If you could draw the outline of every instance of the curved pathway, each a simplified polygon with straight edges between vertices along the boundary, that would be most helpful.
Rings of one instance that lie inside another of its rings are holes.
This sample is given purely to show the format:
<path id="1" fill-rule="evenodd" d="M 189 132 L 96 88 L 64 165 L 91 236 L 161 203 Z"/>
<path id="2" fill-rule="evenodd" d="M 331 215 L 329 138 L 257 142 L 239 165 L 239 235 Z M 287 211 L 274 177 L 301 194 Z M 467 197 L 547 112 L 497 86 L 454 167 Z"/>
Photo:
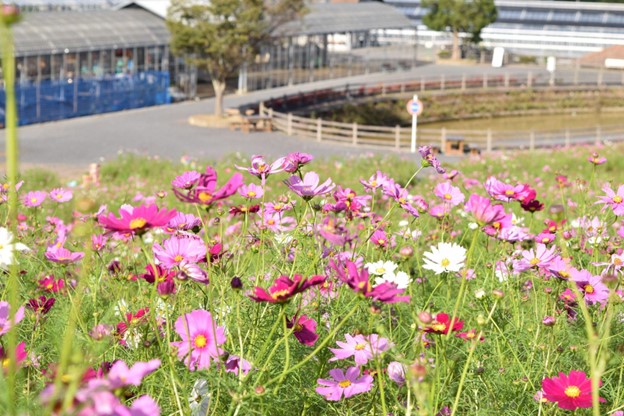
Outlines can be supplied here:
<path id="1" fill-rule="evenodd" d="M 200 159 L 214 160 L 227 155 L 238 153 L 247 157 L 253 154 L 262 154 L 272 158 L 293 151 L 309 152 L 318 157 L 343 156 L 373 153 L 384 154 L 394 151 L 315 142 L 286 136 L 280 133 L 258 133 L 245 134 L 224 129 L 214 129 L 191 126 L 186 122 L 190 115 L 213 112 L 213 98 L 196 102 L 188 102 L 85 117 L 21 127 L 19 131 L 21 164 L 26 167 L 37 166 L 55 169 L 64 166 L 86 170 L 89 163 L 115 159 L 120 152 L 135 152 L 140 154 L 176 160 L 185 154 Z M 516 73 L 525 75 L 528 69 L 535 75 L 545 76 L 545 71 L 537 68 L 517 67 L 496 68 L 474 65 L 460 66 L 426 65 L 407 71 L 372 74 L 311 83 L 254 92 L 241 96 L 226 96 L 225 106 L 236 106 L 283 95 L 350 83 L 394 81 L 417 79 L 422 76 L 428 77 L 444 74 L 450 77 L 468 75 Z M 1 133 L 0 149 L 4 149 L 5 139 Z"/>

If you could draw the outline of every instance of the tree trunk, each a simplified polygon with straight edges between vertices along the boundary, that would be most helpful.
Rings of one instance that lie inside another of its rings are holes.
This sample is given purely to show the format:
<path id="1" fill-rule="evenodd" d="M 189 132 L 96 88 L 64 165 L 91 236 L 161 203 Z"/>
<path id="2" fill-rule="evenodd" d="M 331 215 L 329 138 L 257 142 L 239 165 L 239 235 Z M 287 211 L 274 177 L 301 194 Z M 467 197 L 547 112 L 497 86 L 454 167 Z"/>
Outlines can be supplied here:
<path id="1" fill-rule="evenodd" d="M 460 60 L 461 58 L 460 50 L 459 45 L 459 32 L 457 31 L 453 31 L 453 36 L 452 53 L 452 57 L 451 55 L 452 60 Z"/>
<path id="2" fill-rule="evenodd" d="M 226 85 L 225 81 L 222 81 L 214 79 L 213 78 L 212 83 L 215 94 L 215 99 L 214 114 L 217 116 L 222 116 L 223 112 L 223 103 L 224 93 Z"/>

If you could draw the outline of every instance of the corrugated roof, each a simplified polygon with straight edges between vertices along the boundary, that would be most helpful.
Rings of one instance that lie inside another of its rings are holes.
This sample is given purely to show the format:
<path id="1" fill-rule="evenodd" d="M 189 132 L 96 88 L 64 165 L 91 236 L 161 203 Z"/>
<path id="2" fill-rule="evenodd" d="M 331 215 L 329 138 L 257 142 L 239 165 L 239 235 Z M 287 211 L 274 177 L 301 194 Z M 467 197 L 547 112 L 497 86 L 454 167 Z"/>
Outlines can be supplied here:
<path id="1" fill-rule="evenodd" d="M 290 22 L 278 28 L 275 34 L 302 35 L 327 34 L 335 33 L 365 31 L 376 29 L 392 29 L 409 28 L 414 25 L 406 16 L 394 7 L 382 3 L 372 2 L 362 3 L 332 3 L 314 4 L 309 7 L 309 12 L 299 21 Z"/>
<path id="2" fill-rule="evenodd" d="M 170 36 L 164 21 L 160 18 L 147 11 L 138 9 L 117 10 L 119 11 L 105 10 L 75 12 L 71 11 L 59 12 L 43 12 L 26 14 L 21 22 L 14 26 L 16 56 L 56 53 L 62 53 L 67 49 L 72 52 L 141 46 L 164 45 L 169 43 Z"/>

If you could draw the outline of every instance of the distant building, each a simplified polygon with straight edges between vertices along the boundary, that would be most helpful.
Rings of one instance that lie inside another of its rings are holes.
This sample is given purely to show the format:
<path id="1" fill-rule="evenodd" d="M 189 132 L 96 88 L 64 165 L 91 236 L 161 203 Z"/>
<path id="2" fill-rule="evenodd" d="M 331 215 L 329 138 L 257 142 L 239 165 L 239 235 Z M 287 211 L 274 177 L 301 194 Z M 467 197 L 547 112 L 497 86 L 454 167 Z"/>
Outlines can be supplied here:
<path id="1" fill-rule="evenodd" d="M 596 52 L 610 46 L 624 44 L 624 4 L 585 2 L 529 0 L 494 0 L 498 10 L 498 18 L 495 23 L 485 28 L 481 35 L 485 47 L 491 48 L 499 46 L 519 54 L 538 56 L 578 57 L 590 52 Z M 421 22 L 428 10 L 421 6 L 421 0 L 385 0 L 386 3 L 394 6 L 412 20 L 417 28 L 419 43 L 428 46 L 432 46 L 450 43 L 450 36 L 429 29 Z"/>

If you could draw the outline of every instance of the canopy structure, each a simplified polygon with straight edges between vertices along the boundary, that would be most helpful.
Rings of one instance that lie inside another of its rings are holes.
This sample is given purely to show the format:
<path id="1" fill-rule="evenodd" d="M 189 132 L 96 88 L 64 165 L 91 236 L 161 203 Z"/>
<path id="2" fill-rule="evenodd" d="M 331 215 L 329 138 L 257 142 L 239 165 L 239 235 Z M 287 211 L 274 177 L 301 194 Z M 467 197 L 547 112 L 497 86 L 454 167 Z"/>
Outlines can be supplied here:
<path id="1" fill-rule="evenodd" d="M 14 26 L 15 47 L 16 56 L 31 56 L 60 53 L 77 52 L 85 52 L 106 49 L 128 48 L 159 45 L 167 45 L 170 37 L 169 33 L 162 19 L 145 10 L 135 9 L 126 9 L 122 10 L 72 11 L 63 12 L 57 11 L 32 13 L 26 14 L 24 18 L 19 24 Z"/>
<path id="2" fill-rule="evenodd" d="M 314 4 L 310 6 L 308 14 L 304 15 L 301 21 L 295 21 L 284 24 L 275 31 L 276 35 L 296 36 L 301 35 L 318 35 L 338 33 L 361 32 L 382 29 L 399 29 L 410 28 L 415 25 L 402 13 L 396 8 L 382 3 L 372 2 L 362 3 L 330 3 Z"/>

